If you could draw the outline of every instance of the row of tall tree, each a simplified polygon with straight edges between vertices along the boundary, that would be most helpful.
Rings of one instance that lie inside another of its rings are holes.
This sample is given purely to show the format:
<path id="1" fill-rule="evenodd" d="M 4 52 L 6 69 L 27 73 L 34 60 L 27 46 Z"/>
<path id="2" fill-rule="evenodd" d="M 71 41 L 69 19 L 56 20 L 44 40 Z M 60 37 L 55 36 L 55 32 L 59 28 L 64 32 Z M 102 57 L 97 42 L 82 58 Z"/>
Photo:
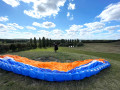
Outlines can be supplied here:
<path id="1" fill-rule="evenodd" d="M 38 38 L 40 39 L 36 40 L 35 36 L 33 40 L 31 37 L 30 41 L 30 45 L 34 48 L 38 48 L 36 47 L 41 48 L 43 48 L 50 47 L 54 45 L 54 43 L 59 44 L 57 45 L 66 47 L 71 46 L 75 46 L 73 47 L 83 46 L 83 43 L 78 39 L 73 40 L 71 39 L 66 40 L 68 39 L 54 40 L 52 40 L 44 37 L 42 38 Z"/>
<path id="2" fill-rule="evenodd" d="M 51 47 L 53 45 L 52 40 L 44 37 L 42 39 L 40 38 L 37 40 L 34 36 L 34 39 L 31 38 L 30 41 L 30 45 L 34 48 L 38 48 L 36 47 L 41 48 Z"/>

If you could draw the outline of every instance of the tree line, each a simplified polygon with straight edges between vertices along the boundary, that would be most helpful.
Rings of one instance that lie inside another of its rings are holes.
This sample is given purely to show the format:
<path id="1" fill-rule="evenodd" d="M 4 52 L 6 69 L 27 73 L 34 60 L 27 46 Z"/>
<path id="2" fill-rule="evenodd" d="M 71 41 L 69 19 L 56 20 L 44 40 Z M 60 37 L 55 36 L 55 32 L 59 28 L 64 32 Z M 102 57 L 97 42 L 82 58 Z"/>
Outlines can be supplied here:
<path id="1" fill-rule="evenodd" d="M 29 41 L 29 39 L 0 39 L 0 42 L 3 43 L 24 43 Z"/>
<path id="2" fill-rule="evenodd" d="M 74 40 L 70 39 L 66 40 L 68 39 L 54 40 L 52 40 L 44 37 L 41 39 L 40 37 L 37 41 L 36 39 L 35 36 L 33 40 L 31 37 L 30 41 L 30 45 L 34 48 L 38 48 L 37 47 L 39 48 L 43 48 L 50 47 L 54 45 L 54 43 L 58 44 L 60 46 L 66 47 L 71 46 L 78 47 L 79 46 L 83 46 L 83 43 L 78 39 Z"/>
<path id="3" fill-rule="evenodd" d="M 15 43 L 10 43 L 0 44 L 0 53 L 4 53 L 8 52 L 12 51 L 10 52 L 21 51 L 26 50 L 39 48 L 43 48 L 52 47 L 54 44 L 55 43 L 59 45 L 60 46 L 66 47 L 71 46 L 78 47 L 79 46 L 83 46 L 83 43 L 78 39 L 74 40 L 70 39 L 66 40 L 68 39 L 54 40 L 43 37 L 38 39 L 35 38 L 37 37 L 32 38 L 34 39 L 30 38 L 29 40 L 23 40 L 18 42 L 14 42 L 13 40 L 11 41 Z"/>
<path id="4" fill-rule="evenodd" d="M 50 39 L 43 37 L 38 39 L 37 40 L 35 36 L 32 40 L 32 38 L 28 39 L 18 39 L 20 40 L 12 39 L 8 40 L 10 39 L 0 39 L 0 53 L 12 52 L 19 51 L 34 49 L 39 48 L 43 48 L 52 47 L 54 44 L 55 43 L 59 45 L 59 46 L 66 47 L 77 47 L 85 45 L 82 43 L 109 43 L 113 42 L 120 41 L 120 40 L 82 40 L 82 41 L 78 39 L 66 39 L 56 40 Z"/>
<path id="5" fill-rule="evenodd" d="M 55 43 L 59 45 L 59 46 L 66 47 L 77 47 L 85 45 L 82 43 L 108 43 L 120 41 L 120 40 L 87 40 L 71 39 L 66 39 L 56 40 L 50 39 L 43 37 L 38 39 L 37 40 L 35 36 L 32 40 L 32 38 L 28 39 L 17 39 L 19 40 L 13 39 L 0 39 L 0 53 L 12 52 L 19 51 L 34 49 L 39 48 L 43 48 L 52 47 L 54 44 Z"/>
<path id="6" fill-rule="evenodd" d="M 82 40 L 83 43 L 110 43 L 120 41 L 120 40 Z"/>

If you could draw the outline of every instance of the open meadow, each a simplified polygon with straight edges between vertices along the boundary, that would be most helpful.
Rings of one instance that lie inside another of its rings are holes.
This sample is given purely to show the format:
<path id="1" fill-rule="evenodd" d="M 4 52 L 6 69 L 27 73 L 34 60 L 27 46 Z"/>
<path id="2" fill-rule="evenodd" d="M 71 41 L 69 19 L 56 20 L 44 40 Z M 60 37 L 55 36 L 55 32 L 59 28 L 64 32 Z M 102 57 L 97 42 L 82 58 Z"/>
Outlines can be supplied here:
<path id="1" fill-rule="evenodd" d="M 79 60 L 92 59 L 102 58 L 109 61 L 111 65 L 112 66 L 108 68 L 104 70 L 103 70 L 99 73 L 88 78 L 82 79 L 84 80 L 75 81 L 57 82 L 51 82 L 35 79 L 28 77 L 20 75 L 15 74 L 11 72 L 10 72 L 0 69 L 0 90 L 120 90 L 120 43 L 87 43 L 82 47 L 76 47 L 72 48 L 68 47 L 59 47 L 59 49 L 57 53 L 54 52 L 53 47 L 45 49 L 41 49 L 37 48 L 38 49 L 33 49 L 25 51 L 10 53 L 3 53 L 6 54 L 10 54 L 17 55 L 31 59 L 44 62 L 48 61 L 67 62 L 71 62 Z"/>
<path id="2" fill-rule="evenodd" d="M 120 90 L 120 0 L 0 0 L 0 90 Z"/>

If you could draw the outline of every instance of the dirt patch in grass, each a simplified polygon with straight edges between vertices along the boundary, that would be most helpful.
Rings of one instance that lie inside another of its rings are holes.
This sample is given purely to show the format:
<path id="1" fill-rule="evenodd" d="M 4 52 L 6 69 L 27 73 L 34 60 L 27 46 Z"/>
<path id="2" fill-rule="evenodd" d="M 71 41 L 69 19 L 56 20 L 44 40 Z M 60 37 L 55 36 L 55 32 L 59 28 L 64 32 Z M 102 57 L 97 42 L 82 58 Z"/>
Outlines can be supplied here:
<path id="1" fill-rule="evenodd" d="M 56 58 L 51 56 L 46 56 L 48 57 L 42 56 L 44 57 L 40 57 L 33 60 L 37 61 L 48 62 L 62 62 L 60 60 Z M 73 62 L 70 60 L 65 60 L 65 62 Z"/>
<path id="2" fill-rule="evenodd" d="M 52 62 L 50 61 L 54 62 L 52 61 L 56 62 L 59 62 L 59 59 L 49 56 L 45 57 L 46 56 L 40 57 L 33 60 L 45 62 Z"/>

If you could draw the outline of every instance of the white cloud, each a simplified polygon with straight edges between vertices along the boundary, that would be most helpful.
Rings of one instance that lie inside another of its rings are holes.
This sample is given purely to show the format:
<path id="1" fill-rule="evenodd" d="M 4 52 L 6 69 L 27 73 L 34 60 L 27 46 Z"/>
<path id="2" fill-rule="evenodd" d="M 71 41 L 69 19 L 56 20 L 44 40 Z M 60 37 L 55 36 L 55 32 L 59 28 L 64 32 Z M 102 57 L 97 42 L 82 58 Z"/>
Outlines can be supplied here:
<path id="1" fill-rule="evenodd" d="M 119 32 L 120 32 L 120 30 L 116 31 Z"/>
<path id="2" fill-rule="evenodd" d="M 24 13 L 29 16 L 36 18 L 40 18 L 50 16 L 56 16 L 60 10 L 60 7 L 64 6 L 64 3 L 67 1 L 65 0 L 35 0 L 33 1 L 29 1 L 33 3 L 33 9 L 31 10 L 24 10 Z"/>
<path id="3" fill-rule="evenodd" d="M 25 35 L 34 35 L 30 32 L 21 32 Z"/>
<path id="4" fill-rule="evenodd" d="M 37 34 L 38 34 L 39 37 L 43 37 L 55 39 L 59 39 L 63 38 L 64 32 L 63 31 L 58 29 L 55 29 L 51 31 L 43 30 L 39 30 Z"/>
<path id="5" fill-rule="evenodd" d="M 76 30 L 66 30 L 66 34 L 69 36 L 73 36 L 78 34 L 78 31 Z"/>
<path id="6" fill-rule="evenodd" d="M 71 24 L 70 30 L 79 30 L 84 26 L 81 25 L 77 25 L 73 24 L 72 26 Z"/>
<path id="7" fill-rule="evenodd" d="M 58 29 L 54 29 L 51 33 L 53 34 L 53 37 L 59 37 L 63 35 L 65 33 L 63 31 Z"/>
<path id="8" fill-rule="evenodd" d="M 74 10 L 75 8 L 75 4 L 69 3 L 68 8 L 68 10 Z"/>
<path id="9" fill-rule="evenodd" d="M 35 22 L 34 21 L 32 25 L 44 28 L 54 28 L 56 25 L 54 23 L 46 21 L 46 22 L 41 23 Z"/>
<path id="10" fill-rule="evenodd" d="M 14 31 L 12 32 L 7 32 L 1 33 L 0 31 L 1 36 L 0 37 L 4 39 L 28 39 L 36 37 L 36 34 L 34 34 L 30 32 L 22 32 Z M 6 36 L 7 36 L 7 37 L 6 38 Z"/>
<path id="11" fill-rule="evenodd" d="M 0 24 L 0 32 L 5 32 L 3 33 L 9 32 L 13 32 L 14 30 L 23 29 L 24 27 L 17 25 L 19 24 L 13 23 L 7 23 L 7 25 L 3 24 Z"/>
<path id="12" fill-rule="evenodd" d="M 94 22 L 90 23 L 83 24 L 88 27 L 86 28 L 93 29 L 100 29 L 104 28 L 105 24 L 101 22 Z"/>
<path id="13" fill-rule="evenodd" d="M 69 20 L 73 20 L 74 19 L 73 14 L 69 19 Z"/>
<path id="14" fill-rule="evenodd" d="M 0 18 L 0 22 L 1 21 L 5 22 L 9 20 L 8 17 L 9 16 L 4 16 L 6 17 L 1 16 Z"/>
<path id="15" fill-rule="evenodd" d="M 10 30 L 18 30 L 13 26 L 7 25 L 7 29 Z"/>
<path id="16" fill-rule="evenodd" d="M 71 16 L 70 15 L 70 12 L 67 12 L 67 17 Z"/>
<path id="17" fill-rule="evenodd" d="M 56 25 L 54 23 L 50 22 L 43 22 L 42 25 L 44 28 L 54 28 Z"/>
<path id="18" fill-rule="evenodd" d="M 49 39 L 51 35 L 49 31 L 45 30 L 39 30 L 38 33 L 39 38 L 40 37 L 44 37 L 48 38 L 49 36 Z"/>
<path id="19" fill-rule="evenodd" d="M 58 29 L 55 29 L 51 32 L 56 35 L 61 34 L 64 32 Z"/>
<path id="20" fill-rule="evenodd" d="M 104 36 L 105 39 L 117 39 L 115 40 L 120 39 L 120 34 L 118 33 L 114 33 Z"/>
<path id="21" fill-rule="evenodd" d="M 64 3 L 67 1 L 65 0 L 2 0 L 9 5 L 11 5 L 13 7 L 18 7 L 16 6 L 20 5 L 20 3 L 21 1 L 28 4 L 29 3 L 33 3 L 32 9 L 30 10 L 24 10 L 24 12 L 25 14 L 34 18 L 40 18 L 50 16 L 56 16 L 60 10 L 60 7 L 64 6 Z"/>
<path id="22" fill-rule="evenodd" d="M 112 39 L 116 38 L 114 39 L 119 39 L 120 35 L 119 37 L 120 33 L 119 34 L 120 30 L 120 25 L 113 26 L 109 26 L 105 27 L 104 24 L 101 29 L 101 25 L 103 24 L 97 23 L 97 26 L 94 21 L 92 24 L 91 23 L 87 23 L 87 27 L 84 26 L 86 25 L 74 25 L 76 24 L 71 25 L 68 29 L 63 31 L 63 30 L 58 29 L 54 29 L 50 31 L 48 30 L 43 30 L 35 31 L 35 33 L 27 32 L 23 32 L 20 30 L 19 32 L 20 26 L 18 24 L 14 23 L 8 23 L 7 25 L 1 24 L 0 25 L 0 38 L 26 38 L 30 39 L 29 38 L 37 37 L 35 38 L 44 37 L 54 39 L 75 39 L 79 38 L 80 39 Z M 37 26 L 42 25 L 39 23 L 33 23 Z M 26 26 L 26 28 L 30 28 L 33 26 Z M 110 36 L 114 36 L 115 37 L 110 37 Z M 100 27 L 98 26 L 99 24 L 100 26 Z M 91 25 L 91 27 L 89 26 Z M 17 30 L 19 31 L 16 31 Z M 116 35 L 118 36 L 115 36 Z"/>
<path id="23" fill-rule="evenodd" d="M 101 21 L 106 21 L 104 22 L 109 21 L 116 20 L 116 21 L 120 20 L 120 2 L 119 2 L 115 4 L 111 4 L 105 8 L 106 9 L 102 11 L 100 15 L 96 16 L 99 18 L 101 18 Z"/>
<path id="24" fill-rule="evenodd" d="M 36 30 L 36 28 L 32 26 L 26 26 L 27 29 Z"/>
<path id="25" fill-rule="evenodd" d="M 5 25 L 0 23 L 0 29 L 5 28 L 7 27 Z"/>
<path id="26" fill-rule="evenodd" d="M 7 31 L 7 26 L 3 24 L 0 24 L 0 32 L 7 32 L 8 30 Z"/>
<path id="27" fill-rule="evenodd" d="M 72 25 L 71 26 L 67 31 L 66 29 L 66 33 L 67 35 L 72 37 L 73 39 L 73 36 L 78 36 L 79 33 L 83 26 L 81 25 L 74 25 L 76 24 Z"/>
<path id="28" fill-rule="evenodd" d="M 20 6 L 20 4 L 19 0 L 2 0 L 9 5 L 11 5 L 13 7 L 17 7 L 19 4 Z"/>
<path id="29" fill-rule="evenodd" d="M 120 25 L 115 25 L 117 26 L 109 26 L 104 29 L 105 30 L 117 30 L 115 29 L 120 28 Z"/>
<path id="30" fill-rule="evenodd" d="M 55 29 L 50 32 L 51 34 L 51 38 L 55 39 L 59 39 L 64 38 L 64 31 L 57 29 Z"/>
<path id="31" fill-rule="evenodd" d="M 69 20 L 73 20 L 74 19 L 73 15 L 70 14 L 70 12 L 67 12 L 67 17 Z"/>
<path id="32" fill-rule="evenodd" d="M 75 38 L 84 39 L 103 39 L 103 37 L 99 37 L 101 34 L 102 36 L 103 30 L 104 32 L 105 25 L 104 24 L 96 23 L 94 23 L 96 22 L 87 24 L 86 23 L 87 27 L 82 26 L 84 25 L 74 25 L 76 24 L 69 26 L 71 27 L 67 30 L 65 30 L 66 32 L 64 36 L 68 36 L 65 38 L 77 39 Z M 91 27 L 89 26 L 92 25 Z"/>
<path id="33" fill-rule="evenodd" d="M 95 34 L 96 33 L 100 33 L 104 31 L 103 29 L 101 30 L 94 30 L 89 32 Z"/>
<path id="34" fill-rule="evenodd" d="M 69 0 L 69 2 L 73 1 L 75 0 Z"/>
<path id="35" fill-rule="evenodd" d="M 33 24 L 31 25 L 41 27 L 41 24 L 37 22 L 33 22 Z"/>
<path id="36" fill-rule="evenodd" d="M 9 27 L 13 27 L 19 29 L 23 29 L 25 27 L 20 26 L 16 23 L 8 23 L 7 26 Z"/>
<path id="37" fill-rule="evenodd" d="M 17 29 L 13 27 L 8 25 L 0 24 L 0 31 L 4 32 L 2 31 L 7 32 L 12 30 L 16 30 Z"/>
<path id="38" fill-rule="evenodd" d="M 44 30 L 38 30 L 40 31 L 36 31 L 42 34 L 43 33 L 49 34 L 51 32 Z"/>
<path id="39" fill-rule="evenodd" d="M 69 29 L 64 31 L 57 29 L 55 29 L 51 31 L 45 30 L 40 30 L 36 32 L 38 33 L 34 33 L 34 34 L 30 32 L 20 32 L 16 31 L 8 32 L 7 30 L 7 32 L 3 30 L 4 31 L 0 31 L 0 38 L 10 38 L 8 39 L 13 38 L 27 38 L 27 39 L 35 37 L 37 38 L 42 37 L 40 38 L 44 37 L 54 39 L 78 39 L 76 38 L 81 39 L 119 39 L 120 35 L 119 36 L 120 32 L 119 34 L 120 31 L 118 29 L 117 33 L 108 33 L 110 32 L 104 33 L 100 33 L 100 30 L 96 30 L 92 31 L 88 30 L 88 28 L 84 28 L 83 26 L 79 25 L 71 25 Z M 3 27 L 7 27 L 5 26 L 0 24 L 1 28 Z"/>

